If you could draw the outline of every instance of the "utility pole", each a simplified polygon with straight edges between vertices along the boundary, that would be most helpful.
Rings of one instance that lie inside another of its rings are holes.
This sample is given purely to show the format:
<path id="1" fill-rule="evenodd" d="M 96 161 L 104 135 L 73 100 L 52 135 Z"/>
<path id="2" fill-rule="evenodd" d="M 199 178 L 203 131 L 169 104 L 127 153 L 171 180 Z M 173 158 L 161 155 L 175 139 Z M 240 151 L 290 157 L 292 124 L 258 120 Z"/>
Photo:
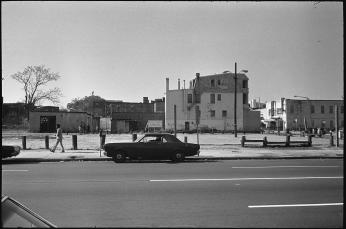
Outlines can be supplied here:
<path id="1" fill-rule="evenodd" d="M 176 105 L 174 105 L 174 134 L 176 138 Z"/>
<path id="2" fill-rule="evenodd" d="M 335 119 L 336 135 L 336 146 L 339 147 L 339 138 L 338 134 L 339 130 L 339 124 L 338 126 L 339 121 L 338 123 L 339 119 L 338 110 L 338 105 L 335 105 Z"/>
<path id="3" fill-rule="evenodd" d="M 234 136 L 237 137 L 237 64 L 235 61 L 235 73 L 234 80 L 235 84 L 234 91 Z"/>

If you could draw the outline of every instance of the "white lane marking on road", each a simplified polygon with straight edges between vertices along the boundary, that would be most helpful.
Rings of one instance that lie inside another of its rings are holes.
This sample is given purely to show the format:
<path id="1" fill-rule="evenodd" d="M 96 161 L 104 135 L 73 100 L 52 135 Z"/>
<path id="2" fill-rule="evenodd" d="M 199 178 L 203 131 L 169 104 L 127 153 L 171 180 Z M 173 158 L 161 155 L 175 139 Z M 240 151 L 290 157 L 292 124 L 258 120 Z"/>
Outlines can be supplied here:
<path id="1" fill-rule="evenodd" d="M 171 179 L 153 180 L 148 180 L 151 182 L 173 182 L 192 181 L 231 181 L 250 180 L 291 180 L 310 179 L 343 179 L 342 175 L 341 177 L 280 177 L 274 178 L 276 177 L 269 178 L 263 177 L 265 178 L 218 178 L 194 179 Z"/>
<path id="2" fill-rule="evenodd" d="M 302 207 L 319 206 L 332 206 L 343 205 L 343 203 L 321 203 L 319 204 L 295 204 L 279 205 L 257 205 L 247 206 L 250 208 L 270 208 L 287 207 Z"/>
<path id="3" fill-rule="evenodd" d="M 258 167 L 231 167 L 234 168 L 306 168 L 313 167 L 317 168 L 330 167 L 328 168 L 333 167 L 341 167 L 339 166 L 264 166 L 260 167 L 260 166 Z"/>
<path id="4" fill-rule="evenodd" d="M 1 170 L 4 172 L 27 172 L 30 170 Z"/>

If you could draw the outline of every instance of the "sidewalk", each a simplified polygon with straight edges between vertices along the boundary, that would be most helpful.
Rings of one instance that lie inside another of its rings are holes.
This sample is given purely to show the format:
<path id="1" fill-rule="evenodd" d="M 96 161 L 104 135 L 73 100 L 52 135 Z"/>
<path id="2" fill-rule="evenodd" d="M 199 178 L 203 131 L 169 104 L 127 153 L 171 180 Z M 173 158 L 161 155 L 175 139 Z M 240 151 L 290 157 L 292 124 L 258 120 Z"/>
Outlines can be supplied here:
<path id="1" fill-rule="evenodd" d="M 201 145 L 200 154 L 199 156 L 186 157 L 186 160 L 204 160 L 208 159 L 217 160 L 255 159 L 296 159 L 329 158 L 343 158 L 343 148 L 331 147 L 287 147 L 289 148 L 282 147 L 264 148 L 260 146 L 252 146 L 244 147 L 232 145 Z M 46 149 L 37 149 L 33 150 L 21 150 L 21 153 L 15 157 L 3 159 L 3 162 L 9 161 L 14 162 L 47 162 L 70 161 L 111 161 L 112 159 L 104 155 L 104 151 L 94 150 L 67 150 L 63 153 L 58 150 L 53 153 Z"/>
<path id="2" fill-rule="evenodd" d="M 201 147 L 199 156 L 187 157 L 186 160 L 201 160 L 210 159 L 214 160 L 257 159 L 286 159 L 309 158 L 343 158 L 343 140 L 340 141 L 339 147 L 329 146 L 329 138 L 312 138 L 312 147 L 262 147 L 262 144 L 250 143 L 245 145 L 245 147 L 241 147 L 240 142 L 242 135 L 241 132 L 236 139 L 233 134 L 199 134 L 199 142 Z M 78 135 L 78 150 L 73 150 L 72 143 L 72 134 L 64 135 L 64 140 L 65 152 L 61 153 L 60 147 L 53 153 L 44 148 L 44 134 L 37 135 L 32 134 L 27 137 L 27 150 L 21 150 L 20 154 L 15 157 L 6 158 L 1 161 L 6 162 L 35 162 L 78 161 L 107 161 L 112 159 L 103 155 L 104 151 L 99 151 L 99 136 L 95 134 Z M 106 136 L 106 143 L 113 142 L 132 142 L 132 134 L 110 134 Z M 246 134 L 246 139 L 262 139 L 267 136 L 268 141 L 285 141 L 285 136 L 265 134 Z M 17 134 L 15 136 L 5 135 L 5 137 L 3 132 L 2 144 L 18 145 L 21 146 L 21 136 Z M 177 134 L 177 138 L 184 142 L 186 137 L 189 143 L 197 143 L 197 138 L 196 134 Z M 307 140 L 307 137 L 296 136 L 292 136 L 290 140 Z M 51 135 L 50 146 L 56 141 Z M 138 134 L 138 138 L 144 135 Z"/>

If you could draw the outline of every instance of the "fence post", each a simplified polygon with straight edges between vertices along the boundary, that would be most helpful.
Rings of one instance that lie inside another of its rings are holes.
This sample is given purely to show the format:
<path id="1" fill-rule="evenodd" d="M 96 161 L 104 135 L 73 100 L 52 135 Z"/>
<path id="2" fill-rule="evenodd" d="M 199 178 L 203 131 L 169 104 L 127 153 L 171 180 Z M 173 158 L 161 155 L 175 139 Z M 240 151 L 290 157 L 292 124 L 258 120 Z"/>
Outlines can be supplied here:
<path id="1" fill-rule="evenodd" d="M 45 136 L 45 148 L 48 149 L 49 149 L 49 136 Z"/>
<path id="2" fill-rule="evenodd" d="M 22 136 L 22 146 L 25 151 L 26 148 L 26 136 Z"/>
<path id="3" fill-rule="evenodd" d="M 330 132 L 330 146 L 334 146 L 334 141 L 332 132 Z"/>
<path id="4" fill-rule="evenodd" d="M 77 150 L 77 135 L 72 135 L 72 139 L 73 147 L 74 150 Z"/>
<path id="5" fill-rule="evenodd" d="M 263 139 L 263 147 L 267 147 L 267 138 L 266 135 Z"/>
<path id="6" fill-rule="evenodd" d="M 290 144 L 290 135 L 286 135 L 286 146 L 287 148 Z"/>
<path id="7" fill-rule="evenodd" d="M 246 137 L 244 136 L 242 136 L 241 141 L 241 146 L 244 147 L 245 145 Z"/>
<path id="8" fill-rule="evenodd" d="M 310 133 L 308 136 L 308 146 L 312 146 L 312 136 Z"/>

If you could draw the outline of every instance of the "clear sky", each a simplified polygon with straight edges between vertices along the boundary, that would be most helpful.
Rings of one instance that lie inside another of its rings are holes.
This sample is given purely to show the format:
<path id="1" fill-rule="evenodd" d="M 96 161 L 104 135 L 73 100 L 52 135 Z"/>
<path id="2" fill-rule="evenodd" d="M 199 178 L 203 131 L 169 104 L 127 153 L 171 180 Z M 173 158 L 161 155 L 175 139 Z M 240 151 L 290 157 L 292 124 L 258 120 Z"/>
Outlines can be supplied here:
<path id="1" fill-rule="evenodd" d="M 278 99 L 282 97 L 291 98 L 295 95 L 305 96 L 311 99 L 343 99 L 343 2 L 321 2 L 315 5 L 313 1 L 301 2 L 217 2 L 108 2 L 91 1 L 87 2 L 13 1 L 6 2 L 1 1 L 2 78 L 2 94 L 5 103 L 23 101 L 24 93 L 21 85 L 9 76 L 31 65 L 43 65 L 60 74 L 62 79 L 47 86 L 57 86 L 61 88 L 63 95 L 60 106 L 64 107 L 75 98 L 81 98 L 94 94 L 110 100 L 122 100 L 126 102 L 141 102 L 143 97 L 149 97 L 149 100 L 165 97 L 165 77 L 170 78 L 170 89 L 177 89 L 178 79 L 187 86 L 198 71 L 202 76 L 222 72 L 226 70 L 234 72 L 234 63 L 237 62 L 238 72 L 242 69 L 248 70 L 249 84 L 249 99 L 259 99 L 263 102 Z M 46 102 L 41 105 L 52 105 Z"/>

